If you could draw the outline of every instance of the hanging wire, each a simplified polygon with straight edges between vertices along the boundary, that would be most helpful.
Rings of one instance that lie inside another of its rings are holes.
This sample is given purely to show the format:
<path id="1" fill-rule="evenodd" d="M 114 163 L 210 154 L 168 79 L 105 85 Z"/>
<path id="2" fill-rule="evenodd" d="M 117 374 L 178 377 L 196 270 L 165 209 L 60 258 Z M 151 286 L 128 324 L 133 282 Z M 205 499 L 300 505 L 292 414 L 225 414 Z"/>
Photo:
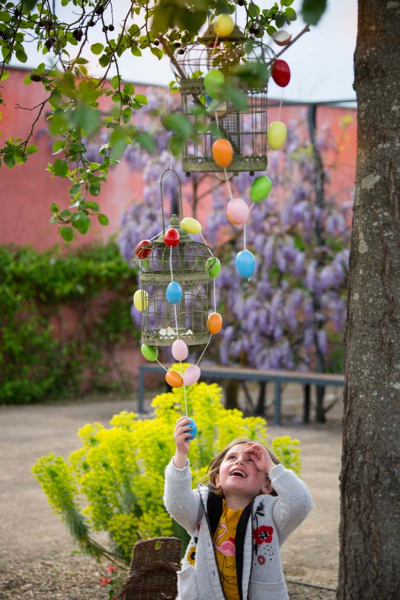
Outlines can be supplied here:
<path id="1" fill-rule="evenodd" d="M 165 231 L 165 224 L 164 209 L 163 186 L 163 181 L 169 177 L 173 173 L 175 174 L 178 181 L 179 187 L 179 206 L 181 218 L 183 218 L 182 196 L 182 192 L 180 179 L 176 171 L 171 167 L 165 170 L 162 175 L 160 181 L 160 187 L 161 205 L 162 213 L 163 231 Z M 165 178 L 164 176 L 167 172 L 168 174 Z"/>
<path id="2" fill-rule="evenodd" d="M 196 364 L 196 366 L 198 366 L 200 362 L 202 359 L 202 358 L 210 343 L 212 338 L 212 334 L 211 333 L 209 340 L 200 357 Z"/>
<path id="3" fill-rule="evenodd" d="M 187 403 L 186 392 L 186 386 L 184 383 L 183 388 L 184 395 L 185 409 L 186 417 L 189 418 L 188 415 Z"/>

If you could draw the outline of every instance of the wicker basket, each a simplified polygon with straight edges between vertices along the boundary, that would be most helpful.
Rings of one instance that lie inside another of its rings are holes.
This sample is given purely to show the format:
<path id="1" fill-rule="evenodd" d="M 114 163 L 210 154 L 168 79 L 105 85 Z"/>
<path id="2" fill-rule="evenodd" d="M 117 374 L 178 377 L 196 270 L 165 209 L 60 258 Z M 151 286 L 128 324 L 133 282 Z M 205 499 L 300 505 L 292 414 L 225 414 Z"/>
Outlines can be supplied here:
<path id="1" fill-rule="evenodd" d="M 148 539 L 136 543 L 133 549 L 129 575 L 126 579 L 118 595 L 116 600 L 175 600 L 177 596 L 177 578 L 176 573 L 180 568 L 182 544 L 180 539 L 172 537 L 161 537 Z"/>

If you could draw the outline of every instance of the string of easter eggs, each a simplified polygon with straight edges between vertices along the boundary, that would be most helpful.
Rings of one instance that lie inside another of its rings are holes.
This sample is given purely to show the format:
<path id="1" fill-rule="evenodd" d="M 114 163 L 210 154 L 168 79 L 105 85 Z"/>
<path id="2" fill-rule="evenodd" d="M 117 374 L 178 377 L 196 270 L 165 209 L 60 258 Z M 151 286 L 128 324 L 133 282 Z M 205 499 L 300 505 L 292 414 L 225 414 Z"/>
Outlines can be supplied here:
<path id="1" fill-rule="evenodd" d="M 216 164 L 223 169 L 230 199 L 227 205 L 227 218 L 234 225 L 243 225 L 243 234 L 244 248 L 235 256 L 235 268 L 240 277 L 248 280 L 253 275 L 255 267 L 255 257 L 246 247 L 246 224 L 254 204 L 262 201 L 268 196 L 272 188 L 272 182 L 266 174 L 256 178 L 252 184 L 249 195 L 253 204 L 249 207 L 243 199 L 233 197 L 227 170 L 233 159 L 233 149 L 231 143 L 222 137 L 214 141 L 212 148 L 212 155 Z M 289 65 L 281 59 L 275 59 L 271 66 L 271 75 L 275 83 L 282 88 L 282 92 L 277 121 L 272 122 L 269 126 L 267 132 L 267 142 L 271 151 L 280 149 L 286 143 L 287 129 L 285 124 L 279 120 L 283 97 L 284 88 L 289 84 L 291 75 Z M 219 130 L 218 100 L 221 96 L 225 81 L 224 74 L 216 69 L 212 69 L 204 76 L 204 84 L 206 92 L 216 106 L 214 112 L 217 129 Z M 215 32 L 220 31 L 218 19 L 214 26 Z M 233 20 L 227 15 L 221 15 L 218 17 L 229 17 L 233 29 Z M 230 31 L 226 34 L 226 28 L 223 35 L 229 35 Z M 224 18 L 224 24 L 228 20 Z"/>

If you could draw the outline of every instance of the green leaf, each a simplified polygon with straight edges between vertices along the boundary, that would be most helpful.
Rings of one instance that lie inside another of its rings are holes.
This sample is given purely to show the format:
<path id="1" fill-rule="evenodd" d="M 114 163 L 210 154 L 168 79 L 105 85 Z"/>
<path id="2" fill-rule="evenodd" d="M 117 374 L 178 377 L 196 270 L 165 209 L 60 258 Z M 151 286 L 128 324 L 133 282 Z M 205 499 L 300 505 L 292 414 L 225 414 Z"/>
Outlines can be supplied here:
<path id="1" fill-rule="evenodd" d="M 282 6 L 286 6 L 288 7 L 292 5 L 294 1 L 295 0 L 281 0 L 281 4 Z"/>
<path id="2" fill-rule="evenodd" d="M 38 152 L 38 147 L 37 149 L 36 145 L 32 144 L 33 145 L 29 145 L 26 149 L 26 154 L 30 155 L 34 153 Z"/>
<path id="3" fill-rule="evenodd" d="M 11 20 L 11 16 L 8 12 L 4 11 L 0 11 L 0 21 L 4 22 L 5 23 L 9 23 Z"/>
<path id="4" fill-rule="evenodd" d="M 151 47 L 151 51 L 160 61 L 163 57 L 163 53 L 160 49 L 155 47 Z"/>
<path id="5" fill-rule="evenodd" d="M 284 26 L 286 22 L 286 18 L 285 15 L 279 14 L 275 16 L 275 22 L 277 27 L 280 28 Z"/>
<path id="6" fill-rule="evenodd" d="M 80 104 L 75 110 L 73 114 L 72 122 L 75 124 L 79 124 L 84 130 L 87 135 L 89 135 L 95 131 L 98 127 L 100 123 L 100 111 L 90 108 L 84 104 Z"/>
<path id="7" fill-rule="evenodd" d="M 84 65 L 89 63 L 90 62 L 86 59 L 82 57 L 80 57 L 75 60 L 76 65 L 77 64 L 80 65 Z"/>
<path id="8" fill-rule="evenodd" d="M 98 55 L 99 55 L 103 52 L 104 48 L 103 44 L 99 43 L 96 43 L 91 46 L 91 50 L 93 54 Z"/>
<path id="9" fill-rule="evenodd" d="M 285 16 L 291 21 L 295 21 L 297 19 L 297 15 L 295 10 L 291 8 L 286 8 L 285 12 Z"/>
<path id="10" fill-rule="evenodd" d="M 327 0 L 303 0 L 302 13 L 303 18 L 306 23 L 310 25 L 317 25 L 326 8 Z"/>
<path id="11" fill-rule="evenodd" d="M 184 142 L 182 138 L 176 136 L 172 136 L 169 141 L 169 148 L 172 154 L 176 157 L 180 155 L 182 153 L 183 149 Z"/>
<path id="12" fill-rule="evenodd" d="M 110 82 L 112 87 L 115 89 L 118 89 L 119 85 L 120 77 L 121 76 L 115 75 L 111 80 Z"/>
<path id="13" fill-rule="evenodd" d="M 110 57 L 108 54 L 104 54 L 100 57 L 99 62 L 99 64 L 103 67 L 107 67 L 110 62 Z"/>
<path id="14" fill-rule="evenodd" d="M 192 131 L 192 124 L 183 115 L 171 114 L 166 117 L 165 122 L 166 128 L 170 129 L 181 136 L 186 139 L 191 135 Z"/>
<path id="15" fill-rule="evenodd" d="M 260 12 L 260 10 L 259 6 L 258 6 L 252 2 L 251 2 L 248 7 L 248 13 L 250 17 L 254 18 L 258 16 Z"/>
<path id="16" fill-rule="evenodd" d="M 10 74 L 10 72 L 4 71 L 2 75 L 0 77 L 0 81 L 4 81 L 7 80 Z"/>
<path id="17" fill-rule="evenodd" d="M 144 105 L 148 105 L 148 101 L 146 96 L 142 94 L 138 94 L 136 95 L 135 96 L 135 100 L 141 104 Z"/>
<path id="18" fill-rule="evenodd" d="M 132 46 L 131 49 L 131 51 L 132 55 L 137 56 L 142 56 L 142 53 L 140 49 L 136 46 Z"/>
<path id="19" fill-rule="evenodd" d="M 101 188 L 100 183 L 96 182 L 94 183 L 92 183 L 89 188 L 90 194 L 94 196 L 98 196 L 100 194 Z"/>
<path id="20" fill-rule="evenodd" d="M 32 83 L 31 74 L 27 75 L 24 79 L 24 85 L 28 85 Z"/>
<path id="21" fill-rule="evenodd" d="M 60 152 L 64 149 L 66 145 L 66 141 L 64 140 L 56 140 L 53 145 L 53 150 L 52 155 L 56 154 Z"/>
<path id="22" fill-rule="evenodd" d="M 245 111 L 248 106 L 248 100 L 246 94 L 241 90 L 237 88 L 229 86 L 227 89 L 227 97 L 231 100 L 234 107 L 239 111 Z"/>
<path id="23" fill-rule="evenodd" d="M 59 208 L 57 204 L 56 203 L 52 203 L 50 209 L 52 213 L 57 213 L 59 212 Z"/>
<path id="24" fill-rule="evenodd" d="M 62 177 L 66 177 L 69 171 L 69 167 L 67 162 L 64 160 L 58 160 L 60 159 L 56 160 L 53 166 L 54 170 L 54 173 L 58 176 Z"/>
<path id="25" fill-rule="evenodd" d="M 14 167 L 16 163 L 14 156 L 9 154 L 5 154 L 3 158 L 4 162 L 10 169 Z"/>
<path id="26" fill-rule="evenodd" d="M 28 57 L 27 56 L 24 50 L 18 49 L 15 54 L 17 60 L 23 63 L 26 63 Z"/>
<path id="27" fill-rule="evenodd" d="M 70 195 L 73 196 L 77 195 L 81 190 L 81 184 L 79 183 L 75 183 L 70 187 L 69 192 Z"/>
<path id="28" fill-rule="evenodd" d="M 129 123 L 129 122 L 131 119 L 132 113 L 132 109 L 129 107 L 128 107 L 123 110 L 123 120 L 125 124 Z"/>
<path id="29" fill-rule="evenodd" d="M 123 93 L 127 95 L 128 95 L 132 96 L 130 95 L 134 94 L 135 89 L 133 85 L 131 83 L 127 83 L 124 87 L 123 89 Z"/>
<path id="30" fill-rule="evenodd" d="M 136 142 L 143 148 L 149 152 L 153 152 L 155 148 L 155 144 L 154 137 L 150 134 L 146 132 L 141 132 L 136 138 Z"/>
<path id="31" fill-rule="evenodd" d="M 71 242 L 74 237 L 74 233 L 72 228 L 70 227 L 62 227 L 60 232 L 62 237 L 66 242 Z"/>
<path id="32" fill-rule="evenodd" d="M 86 209 L 87 208 L 95 211 L 99 211 L 100 209 L 99 205 L 95 202 L 91 201 L 86 201 L 84 204 Z"/>
<path id="33" fill-rule="evenodd" d="M 103 214 L 99 214 L 101 215 L 98 215 L 98 220 L 101 225 L 106 226 L 109 224 L 109 220 L 107 216 Z"/>

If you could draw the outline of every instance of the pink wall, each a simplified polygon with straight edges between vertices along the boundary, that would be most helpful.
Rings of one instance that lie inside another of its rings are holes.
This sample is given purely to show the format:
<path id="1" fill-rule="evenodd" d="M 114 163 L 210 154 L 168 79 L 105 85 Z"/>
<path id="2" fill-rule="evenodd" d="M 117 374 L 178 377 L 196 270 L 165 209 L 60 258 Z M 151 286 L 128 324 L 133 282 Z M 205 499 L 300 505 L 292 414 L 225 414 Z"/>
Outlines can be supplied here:
<path id="1" fill-rule="evenodd" d="M 62 209 L 68 207 L 69 198 L 68 191 L 70 183 L 57 177 L 53 178 L 46 170 L 48 162 L 54 162 L 55 158 L 51 153 L 52 141 L 46 131 L 45 110 L 43 112 L 30 143 L 35 143 L 39 149 L 39 153 L 29 156 L 28 162 L 11 170 L 3 164 L 0 170 L 0 244 L 31 245 L 38 250 L 42 250 L 62 241 L 57 232 L 57 227 L 48 223 L 51 217 L 50 204 L 55 201 Z M 100 205 L 102 211 L 109 217 L 110 223 L 106 228 L 100 225 L 93 218 L 90 232 L 84 236 L 78 235 L 73 245 L 87 244 L 95 240 L 106 240 L 118 231 L 122 212 L 129 206 L 133 199 L 141 197 L 143 182 L 140 174 L 130 171 L 127 162 L 122 159 L 120 165 L 112 170 L 107 182 L 103 184 L 101 194 L 95 199 Z M 42 85 L 34 82 L 25 87 L 24 82 L 28 70 L 12 69 L 10 77 L 4 85 L 4 96 L 6 105 L 2 107 L 3 119 L 0 124 L 3 135 L 1 142 L 11 137 L 25 139 L 30 130 L 31 124 L 37 113 L 33 111 L 17 109 L 16 105 L 31 107 L 41 102 L 45 96 Z M 356 151 L 356 110 L 321 106 L 318 110 L 318 126 L 328 122 L 333 130 L 336 138 L 340 139 L 339 119 L 350 114 L 354 119 L 347 132 L 347 139 L 343 141 L 343 148 L 338 161 L 339 168 L 334 177 L 333 190 L 350 186 L 354 183 Z M 305 113 L 306 107 L 287 106 L 282 108 L 280 119 L 286 122 Z M 201 200 L 197 216 L 201 219 L 205 217 L 209 209 L 209 198 Z M 278 107 L 269 108 L 269 123 L 278 119 Z M 135 86 L 138 93 L 145 92 L 145 87 Z M 191 214 L 189 205 L 184 203 L 185 213 Z M 101 108 L 107 110 L 108 99 Z"/>

